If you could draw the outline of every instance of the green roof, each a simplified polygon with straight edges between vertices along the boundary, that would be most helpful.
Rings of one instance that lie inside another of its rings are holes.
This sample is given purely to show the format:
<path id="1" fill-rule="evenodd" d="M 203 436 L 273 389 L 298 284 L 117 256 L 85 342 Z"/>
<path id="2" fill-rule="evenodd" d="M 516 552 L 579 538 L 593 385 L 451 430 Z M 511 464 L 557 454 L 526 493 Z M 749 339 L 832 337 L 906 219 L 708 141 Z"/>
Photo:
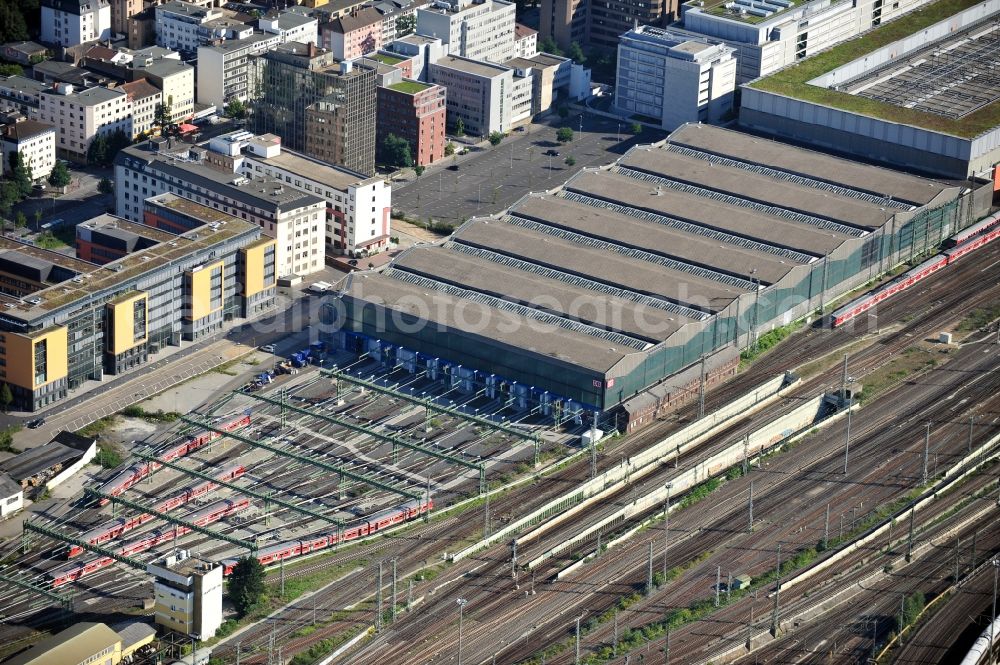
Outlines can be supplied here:
<path id="1" fill-rule="evenodd" d="M 407 59 L 393 56 L 381 53 L 376 53 L 370 56 L 371 58 L 376 60 L 385 64 L 392 65 L 398 64 L 405 61 Z"/>
<path id="2" fill-rule="evenodd" d="M 431 87 L 431 85 L 415 81 L 406 80 L 388 86 L 390 89 L 402 92 L 408 94 L 415 94 L 425 90 Z"/>
<path id="3" fill-rule="evenodd" d="M 731 12 L 725 5 L 731 0 L 706 0 L 704 7 L 693 3 L 685 3 L 690 7 L 697 7 L 701 9 L 706 13 L 713 15 L 727 18 L 749 24 L 756 24 L 771 19 L 780 14 L 801 4 L 798 0 L 794 1 L 793 5 L 782 9 L 767 16 L 757 16 L 749 13 L 744 16 Z"/>
<path id="4" fill-rule="evenodd" d="M 892 43 L 903 39 L 971 7 L 980 4 L 982 0 L 939 0 L 850 40 L 775 73 L 750 83 L 749 87 L 850 112 L 965 138 L 972 138 L 1000 125 L 1000 102 L 994 102 L 963 118 L 956 119 L 906 108 L 810 84 L 809 81 Z"/>

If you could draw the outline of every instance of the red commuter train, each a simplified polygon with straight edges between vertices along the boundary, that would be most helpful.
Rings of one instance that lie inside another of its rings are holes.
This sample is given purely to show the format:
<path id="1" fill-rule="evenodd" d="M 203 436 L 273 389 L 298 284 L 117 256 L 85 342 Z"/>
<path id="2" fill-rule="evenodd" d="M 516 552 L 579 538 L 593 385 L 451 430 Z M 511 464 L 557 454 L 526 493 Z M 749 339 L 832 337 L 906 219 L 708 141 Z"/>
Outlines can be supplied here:
<path id="1" fill-rule="evenodd" d="M 81 536 L 81 540 L 95 545 L 99 545 L 115 539 L 155 518 L 154 514 L 144 513 L 125 518 L 119 518 L 105 523 L 88 531 Z M 163 513 L 168 512 L 213 491 L 218 486 L 215 482 L 204 481 L 154 505 L 153 511 Z M 242 476 L 245 472 L 245 467 L 241 464 L 236 464 L 225 468 L 216 476 L 219 480 L 228 481 L 234 480 Z M 81 545 L 71 545 L 68 552 L 69 559 L 82 554 L 86 551 Z"/>
<path id="2" fill-rule="evenodd" d="M 100 488 L 101 492 L 117 497 L 151 473 L 163 466 L 155 462 L 147 462 L 143 461 L 133 464 L 106 483 Z M 182 443 L 172 446 L 158 456 L 162 461 L 170 462 L 185 456 L 222 436 L 216 431 L 204 431 L 185 439 Z M 218 429 L 229 432 L 249 425 L 251 421 L 249 414 L 245 413 L 219 425 Z M 108 499 L 101 499 L 98 504 L 103 505 L 108 504 Z"/>

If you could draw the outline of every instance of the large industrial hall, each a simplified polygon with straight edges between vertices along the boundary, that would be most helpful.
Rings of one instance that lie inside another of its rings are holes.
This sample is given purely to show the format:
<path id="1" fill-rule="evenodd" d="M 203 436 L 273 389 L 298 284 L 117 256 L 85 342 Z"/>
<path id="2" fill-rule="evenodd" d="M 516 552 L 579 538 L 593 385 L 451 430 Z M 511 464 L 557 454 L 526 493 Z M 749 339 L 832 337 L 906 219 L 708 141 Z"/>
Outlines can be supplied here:
<path id="1" fill-rule="evenodd" d="M 525 403 L 555 405 L 570 412 L 607 411 L 718 350 L 739 348 L 766 331 L 818 311 L 842 294 L 905 261 L 914 259 L 983 214 L 989 194 L 865 165 L 711 126 L 688 124 L 660 144 L 636 146 L 614 164 L 583 171 L 556 190 L 528 195 L 499 215 L 470 219 L 441 244 L 414 247 L 400 255 L 385 271 L 351 274 L 338 300 L 326 304 L 324 323 L 339 327 L 335 335 L 342 348 L 371 355 L 389 366 L 452 375 L 458 389 L 512 394 Z"/>

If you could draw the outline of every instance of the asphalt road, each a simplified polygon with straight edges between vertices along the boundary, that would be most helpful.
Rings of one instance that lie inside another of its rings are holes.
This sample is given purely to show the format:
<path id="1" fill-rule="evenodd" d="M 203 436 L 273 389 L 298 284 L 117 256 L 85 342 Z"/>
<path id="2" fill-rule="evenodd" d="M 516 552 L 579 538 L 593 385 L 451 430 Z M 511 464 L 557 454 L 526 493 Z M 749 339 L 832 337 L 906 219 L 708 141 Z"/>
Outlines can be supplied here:
<path id="1" fill-rule="evenodd" d="M 553 189 L 582 169 L 612 163 L 636 143 L 648 143 L 662 139 L 666 134 L 648 129 L 638 136 L 629 135 L 627 125 L 601 116 L 585 115 L 581 121 L 581 114 L 574 114 L 564 120 L 557 118 L 546 124 L 532 124 L 523 132 L 513 132 L 498 146 L 481 148 L 467 156 L 446 159 L 438 165 L 432 166 L 419 178 L 393 187 L 393 209 L 422 221 L 432 220 L 456 225 L 471 217 L 495 213 L 511 205 L 529 192 Z M 573 141 L 561 145 L 556 139 L 557 127 L 570 126 L 574 132 Z M 567 156 L 576 160 L 572 167 L 565 164 Z M 557 155 L 545 155 L 549 151 L 556 151 Z M 452 165 L 457 165 L 459 170 L 449 170 Z"/>

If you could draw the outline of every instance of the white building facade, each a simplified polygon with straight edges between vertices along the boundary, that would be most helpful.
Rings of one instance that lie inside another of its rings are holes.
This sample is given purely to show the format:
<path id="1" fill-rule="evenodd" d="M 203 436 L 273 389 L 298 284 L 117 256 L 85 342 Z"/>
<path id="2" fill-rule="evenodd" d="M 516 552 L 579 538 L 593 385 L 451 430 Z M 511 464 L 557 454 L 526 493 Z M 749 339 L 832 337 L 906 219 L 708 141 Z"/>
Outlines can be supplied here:
<path id="1" fill-rule="evenodd" d="M 734 49 L 651 26 L 641 26 L 621 36 L 619 44 L 615 92 L 615 105 L 620 111 L 659 119 L 661 128 L 671 131 L 687 122 L 718 122 L 732 110 L 736 81 L 737 63 L 733 55 Z"/>
<path id="2" fill-rule="evenodd" d="M 302 191 L 319 196 L 326 201 L 325 235 L 327 253 L 360 256 L 377 253 L 387 248 L 390 235 L 391 199 L 391 188 L 381 177 L 368 177 L 341 167 L 333 166 L 282 148 L 277 137 L 265 136 L 252 138 L 243 136 L 245 147 L 241 172 L 250 178 L 269 177 Z M 343 249 L 334 249 L 339 244 Z"/>
<path id="3" fill-rule="evenodd" d="M 154 577 L 155 622 L 170 630 L 202 640 L 211 639 L 222 624 L 223 568 L 217 563 L 190 556 L 186 550 L 181 550 L 146 565 L 147 572 Z"/>
<path id="4" fill-rule="evenodd" d="M 52 125 L 29 120 L 25 120 L 5 127 L 0 135 L 0 146 L 2 146 L 3 174 L 11 172 L 12 153 L 20 153 L 24 164 L 30 167 L 33 181 L 41 181 L 49 177 L 56 160 L 56 128 Z"/>
<path id="5" fill-rule="evenodd" d="M 112 33 L 111 26 L 111 7 L 108 0 L 41 0 L 41 42 L 67 47 L 75 46 L 90 41 L 110 39 Z"/>
<path id="6" fill-rule="evenodd" d="M 132 105 L 125 91 L 119 88 L 112 89 L 96 87 L 77 92 L 68 84 L 58 84 L 54 89 L 43 92 L 40 96 L 39 120 L 57 127 L 57 153 L 77 161 L 85 161 L 90 144 L 98 134 L 108 134 L 119 130 L 132 137 Z"/>
<path id="7" fill-rule="evenodd" d="M 499 0 L 485 0 L 479 3 L 468 0 L 442 0 L 433 6 L 417 9 L 417 33 L 439 38 L 447 45 L 449 54 L 461 57 L 498 63 L 506 61 L 518 55 L 515 43 L 515 3 Z"/>
<path id="8" fill-rule="evenodd" d="M 317 44 L 319 40 L 318 33 L 318 23 L 317 19 L 309 15 L 307 8 L 294 6 L 280 12 L 273 10 L 258 20 L 258 26 L 262 32 L 278 35 L 281 43 L 296 42 Z"/>
<path id="9" fill-rule="evenodd" d="M 713 40 L 720 40 L 735 49 L 738 62 L 737 82 L 744 83 L 768 74 L 856 36 L 926 4 L 931 0 L 901 0 L 890 2 L 879 0 L 858 0 L 854 2 L 835 2 L 820 0 L 798 3 L 787 0 L 739 0 L 726 4 L 727 12 L 720 14 L 698 4 L 701 0 L 691 0 L 682 6 L 684 30 Z"/>
<path id="10" fill-rule="evenodd" d="M 447 87 L 448 124 L 452 127 L 461 119 L 466 133 L 472 136 L 487 136 L 494 131 L 507 133 L 513 124 L 512 105 L 514 94 L 514 70 L 500 65 L 453 56 L 445 56 L 429 66 L 428 82 Z M 530 97 L 530 80 L 527 85 Z"/>
<path id="11" fill-rule="evenodd" d="M 253 57 L 266 52 L 281 43 L 280 35 L 268 33 L 257 33 L 245 39 L 226 41 L 217 45 L 200 46 L 197 51 L 197 102 L 203 104 L 213 104 L 221 110 L 230 100 L 237 99 L 245 102 L 249 99 Z"/>

